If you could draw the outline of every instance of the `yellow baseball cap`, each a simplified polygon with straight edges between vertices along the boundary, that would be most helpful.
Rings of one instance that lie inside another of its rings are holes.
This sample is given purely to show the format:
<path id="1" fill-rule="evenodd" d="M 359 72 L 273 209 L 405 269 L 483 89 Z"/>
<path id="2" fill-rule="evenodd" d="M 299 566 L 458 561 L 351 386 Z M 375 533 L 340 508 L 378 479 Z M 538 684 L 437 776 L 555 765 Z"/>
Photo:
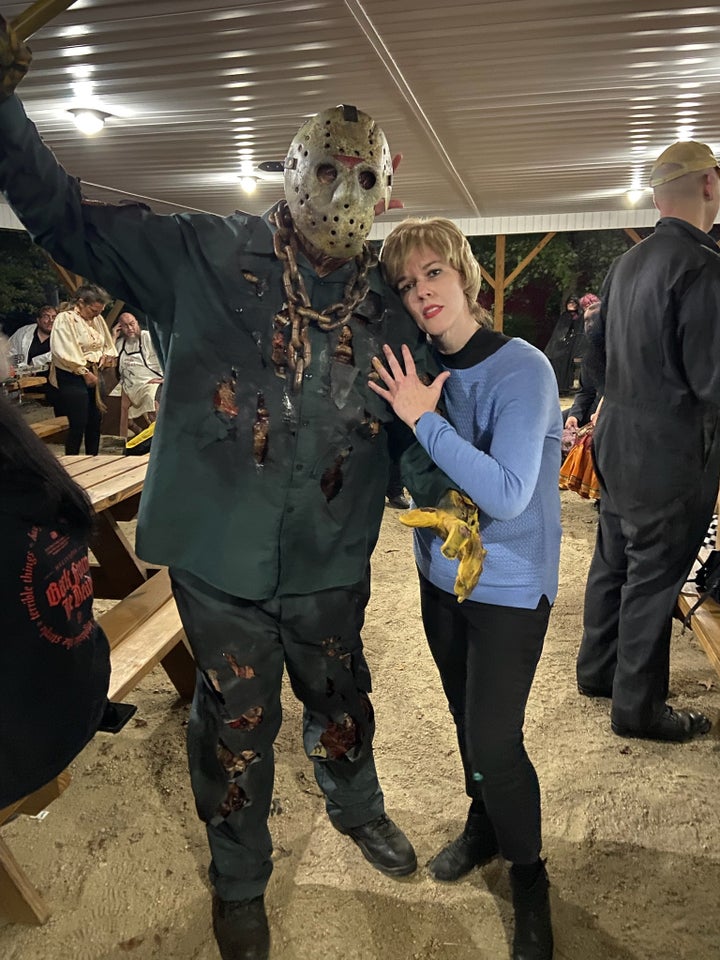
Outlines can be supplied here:
<path id="1" fill-rule="evenodd" d="M 650 174 L 650 186 L 655 187 L 673 180 L 690 173 L 720 166 L 710 147 L 706 144 L 695 141 L 678 141 L 669 146 L 657 159 L 654 163 Z"/>

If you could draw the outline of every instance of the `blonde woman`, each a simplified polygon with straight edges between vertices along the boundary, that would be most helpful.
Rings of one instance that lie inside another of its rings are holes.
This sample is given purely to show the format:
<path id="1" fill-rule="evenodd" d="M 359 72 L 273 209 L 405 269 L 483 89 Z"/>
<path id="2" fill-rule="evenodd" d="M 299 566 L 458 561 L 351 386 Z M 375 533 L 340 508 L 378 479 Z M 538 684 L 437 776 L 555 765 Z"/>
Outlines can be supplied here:
<path id="1" fill-rule="evenodd" d="M 524 713 L 557 590 L 561 527 L 557 482 L 562 424 L 554 375 L 549 361 L 532 345 L 489 329 L 477 300 L 481 274 L 465 236 L 450 220 L 405 220 L 387 237 L 380 257 L 389 283 L 397 289 L 405 307 L 429 341 L 442 371 L 430 387 L 418 378 L 410 351 L 403 345 L 401 361 L 385 346 L 386 367 L 374 362 L 383 384 L 370 386 L 389 403 L 452 483 L 477 503 L 486 555 L 482 576 L 467 600 L 459 605 L 453 591 L 457 563 L 442 556 L 440 538 L 427 528 L 414 531 L 424 629 L 456 726 L 470 806 L 464 830 L 428 863 L 434 879 L 451 882 L 500 855 L 510 862 L 515 920 L 512 960 L 550 960 L 553 950 L 547 875 L 541 853 L 541 819 L 539 779 L 523 745 Z M 435 411 L 441 387 L 445 416 Z"/>
<path id="2" fill-rule="evenodd" d="M 69 418 L 69 427 L 65 446 L 65 454 L 79 454 L 83 438 L 86 454 L 95 456 L 99 451 L 101 421 L 105 408 L 101 394 L 101 369 L 114 363 L 117 355 L 112 336 L 101 314 L 109 300 L 109 295 L 99 286 L 89 284 L 79 287 L 69 308 L 59 313 L 55 319 L 50 339 L 53 367 L 49 381 L 59 389 L 58 409 Z"/>

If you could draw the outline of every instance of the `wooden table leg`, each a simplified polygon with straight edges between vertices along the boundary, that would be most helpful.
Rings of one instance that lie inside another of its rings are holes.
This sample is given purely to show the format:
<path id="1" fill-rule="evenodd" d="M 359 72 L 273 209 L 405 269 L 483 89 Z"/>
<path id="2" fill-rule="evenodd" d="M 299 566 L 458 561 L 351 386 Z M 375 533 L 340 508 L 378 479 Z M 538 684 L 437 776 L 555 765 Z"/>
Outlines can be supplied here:
<path id="1" fill-rule="evenodd" d="M 137 558 L 132 546 L 121 530 L 116 520 L 108 509 L 97 514 L 95 535 L 91 544 L 91 549 L 100 567 L 91 567 L 95 597 L 109 599 L 122 599 L 148 579 L 145 564 Z"/>
<path id="2" fill-rule="evenodd" d="M 0 912 L 14 922 L 37 924 L 44 924 L 50 916 L 50 912 L 41 895 L 31 883 L 5 842 L 0 839 Z M 47 784 L 13 804 L 0 811 L 0 824 L 16 814 L 36 815 L 61 794 L 69 785 L 71 778 L 69 771 L 65 770 Z"/>
<path id="3" fill-rule="evenodd" d="M 14 922 L 37 924 L 44 924 L 50 916 L 50 911 L 38 891 L 32 885 L 5 842 L 0 839 L 0 909 L 5 917 Z"/>

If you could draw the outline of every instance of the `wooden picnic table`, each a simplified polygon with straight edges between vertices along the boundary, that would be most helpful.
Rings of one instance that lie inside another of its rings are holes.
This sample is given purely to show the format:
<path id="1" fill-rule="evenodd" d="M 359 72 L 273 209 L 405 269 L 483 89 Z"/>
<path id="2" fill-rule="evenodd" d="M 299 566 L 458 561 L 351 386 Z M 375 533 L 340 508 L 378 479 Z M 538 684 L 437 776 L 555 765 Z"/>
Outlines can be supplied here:
<path id="1" fill-rule="evenodd" d="M 80 455 L 59 457 L 60 461 L 69 473 L 87 492 L 97 514 L 96 531 L 91 544 L 92 552 L 97 561 L 92 570 L 95 597 L 109 599 L 123 599 L 156 572 L 157 568 L 149 566 L 138 558 L 132 545 L 120 528 L 118 521 L 127 521 L 136 518 L 150 454 L 139 456 L 109 455 L 90 456 Z"/>

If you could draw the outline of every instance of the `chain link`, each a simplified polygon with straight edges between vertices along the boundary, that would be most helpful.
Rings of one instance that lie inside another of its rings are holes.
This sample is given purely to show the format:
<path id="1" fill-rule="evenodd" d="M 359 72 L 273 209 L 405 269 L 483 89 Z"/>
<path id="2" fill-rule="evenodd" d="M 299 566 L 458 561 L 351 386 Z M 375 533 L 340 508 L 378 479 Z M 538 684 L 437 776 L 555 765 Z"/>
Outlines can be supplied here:
<path id="1" fill-rule="evenodd" d="M 303 376 L 312 359 L 309 326 L 314 322 L 321 331 L 328 333 L 345 324 L 355 308 L 367 295 L 370 287 L 368 273 L 378 260 L 368 244 L 364 245 L 362 252 L 354 258 L 356 270 L 345 286 L 342 301 L 333 304 L 320 312 L 313 308 L 302 276 L 297 265 L 298 241 L 286 202 L 282 201 L 270 216 L 270 222 L 277 228 L 273 238 L 274 253 L 283 264 L 283 286 L 287 302 L 274 318 L 275 331 L 290 328 L 286 343 L 286 355 L 287 365 L 293 375 L 293 390 L 298 393 L 302 386 Z"/>

